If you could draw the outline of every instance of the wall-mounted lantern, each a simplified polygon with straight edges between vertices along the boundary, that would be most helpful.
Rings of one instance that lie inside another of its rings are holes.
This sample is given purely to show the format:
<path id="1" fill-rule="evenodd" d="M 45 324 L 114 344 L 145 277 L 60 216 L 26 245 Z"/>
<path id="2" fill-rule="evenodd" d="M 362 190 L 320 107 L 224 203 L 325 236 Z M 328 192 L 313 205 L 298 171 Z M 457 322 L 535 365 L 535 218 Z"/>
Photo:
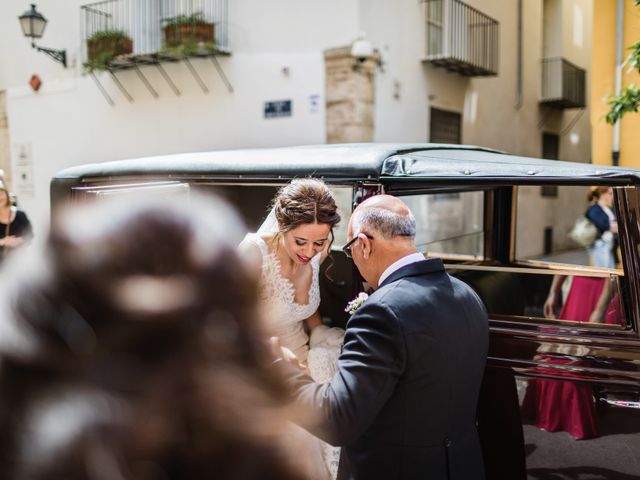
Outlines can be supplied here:
<path id="1" fill-rule="evenodd" d="M 61 62 L 66 69 L 66 50 L 58 50 L 42 47 L 35 45 L 35 39 L 38 39 L 42 37 L 47 21 L 43 15 L 36 10 L 36 5 L 31 3 L 31 8 L 18 17 L 24 36 L 31 39 L 31 44 L 33 48 L 50 56 L 56 61 Z"/>

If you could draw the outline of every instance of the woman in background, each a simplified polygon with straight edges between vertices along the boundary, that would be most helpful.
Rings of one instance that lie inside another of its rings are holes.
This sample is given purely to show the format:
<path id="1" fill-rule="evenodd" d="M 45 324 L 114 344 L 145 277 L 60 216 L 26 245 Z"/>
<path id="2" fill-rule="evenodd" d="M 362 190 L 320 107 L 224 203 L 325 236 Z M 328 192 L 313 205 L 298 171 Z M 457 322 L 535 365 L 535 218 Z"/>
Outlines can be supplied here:
<path id="1" fill-rule="evenodd" d="M 25 212 L 11 204 L 11 200 L 10 193 L 3 182 L 0 182 L 0 260 L 15 248 L 30 241 L 33 236 L 32 227 L 30 222 Z"/>
<path id="2" fill-rule="evenodd" d="M 612 210 L 613 204 L 613 188 L 606 186 L 591 187 L 588 199 L 592 204 L 586 212 L 586 216 L 596 227 L 598 231 L 598 236 L 589 250 L 593 266 L 607 268 L 616 268 L 617 258 L 616 251 L 618 244 L 618 227 L 616 218 Z"/>
<path id="3" fill-rule="evenodd" d="M 566 431 L 577 439 L 595 438 L 598 434 L 598 425 L 592 391 L 590 385 L 570 381 L 572 374 L 567 372 L 568 381 L 533 379 L 529 383 L 523 404 L 524 411 L 535 419 L 536 426 L 549 432 Z M 572 321 L 583 323 L 603 323 L 617 325 L 625 325 L 615 281 L 607 277 L 573 275 L 565 300 L 561 291 L 568 275 L 555 275 L 543 308 L 545 318 Z M 590 189 L 587 199 L 592 203 L 585 215 L 597 228 L 598 236 L 589 250 L 591 264 L 595 267 L 612 269 L 616 268 L 617 223 L 611 208 L 613 204 L 613 189 L 606 186 L 595 186 Z M 580 366 L 576 361 L 543 353 L 546 363 L 552 364 Z M 538 373 L 547 373 L 544 368 Z M 555 373 L 552 368 L 549 373 Z"/>

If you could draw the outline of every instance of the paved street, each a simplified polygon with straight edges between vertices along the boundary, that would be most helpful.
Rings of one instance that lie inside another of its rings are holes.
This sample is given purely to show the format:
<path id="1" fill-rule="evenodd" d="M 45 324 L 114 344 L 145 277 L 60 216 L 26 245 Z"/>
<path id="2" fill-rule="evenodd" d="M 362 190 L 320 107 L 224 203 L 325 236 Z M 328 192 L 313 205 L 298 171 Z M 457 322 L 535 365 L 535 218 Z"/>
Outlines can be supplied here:
<path id="1" fill-rule="evenodd" d="M 640 410 L 625 409 L 613 407 L 606 407 L 599 410 L 596 417 L 599 435 L 596 439 L 576 440 L 567 432 L 547 432 L 529 424 L 524 424 L 525 446 L 528 476 L 529 480 L 625 480 L 640 479 Z M 524 381 L 518 379 L 518 389 L 521 404 L 526 386 Z"/>

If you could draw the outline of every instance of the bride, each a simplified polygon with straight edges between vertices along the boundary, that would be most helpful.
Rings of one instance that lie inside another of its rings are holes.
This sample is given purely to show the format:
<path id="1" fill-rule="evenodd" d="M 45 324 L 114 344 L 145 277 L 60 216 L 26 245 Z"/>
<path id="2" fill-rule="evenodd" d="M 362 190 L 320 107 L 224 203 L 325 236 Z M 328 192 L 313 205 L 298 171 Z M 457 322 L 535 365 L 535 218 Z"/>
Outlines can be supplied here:
<path id="1" fill-rule="evenodd" d="M 335 372 L 344 333 L 342 329 L 328 327 L 323 324 L 318 309 L 320 302 L 319 275 L 320 265 L 329 253 L 333 237 L 333 228 L 340 220 L 335 201 L 329 189 L 322 181 L 314 179 L 297 179 L 279 190 L 273 201 L 273 209 L 257 233 L 249 233 L 241 245 L 242 250 L 253 253 L 261 266 L 261 292 L 267 329 L 270 335 L 279 337 L 281 345 L 291 350 L 316 382 L 323 383 L 329 381 Z M 323 479 L 336 478 L 339 459 L 339 449 L 313 438 L 318 443 L 321 456 L 313 468 L 321 470 Z"/>

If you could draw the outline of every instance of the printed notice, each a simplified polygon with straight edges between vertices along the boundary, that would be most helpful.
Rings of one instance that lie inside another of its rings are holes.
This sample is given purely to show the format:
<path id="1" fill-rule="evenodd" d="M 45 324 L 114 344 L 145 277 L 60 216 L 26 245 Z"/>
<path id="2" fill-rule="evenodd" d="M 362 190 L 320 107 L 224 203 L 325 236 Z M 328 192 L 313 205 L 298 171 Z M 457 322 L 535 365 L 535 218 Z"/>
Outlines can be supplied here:
<path id="1" fill-rule="evenodd" d="M 264 107 L 264 117 L 267 118 L 288 117 L 292 115 L 292 100 L 280 100 L 278 101 L 271 101 L 265 102 Z"/>
<path id="2" fill-rule="evenodd" d="M 13 161 L 12 183 L 15 194 L 20 198 L 33 198 L 34 194 L 33 164 L 32 149 L 31 143 L 23 143 L 21 144 L 14 144 Z"/>

